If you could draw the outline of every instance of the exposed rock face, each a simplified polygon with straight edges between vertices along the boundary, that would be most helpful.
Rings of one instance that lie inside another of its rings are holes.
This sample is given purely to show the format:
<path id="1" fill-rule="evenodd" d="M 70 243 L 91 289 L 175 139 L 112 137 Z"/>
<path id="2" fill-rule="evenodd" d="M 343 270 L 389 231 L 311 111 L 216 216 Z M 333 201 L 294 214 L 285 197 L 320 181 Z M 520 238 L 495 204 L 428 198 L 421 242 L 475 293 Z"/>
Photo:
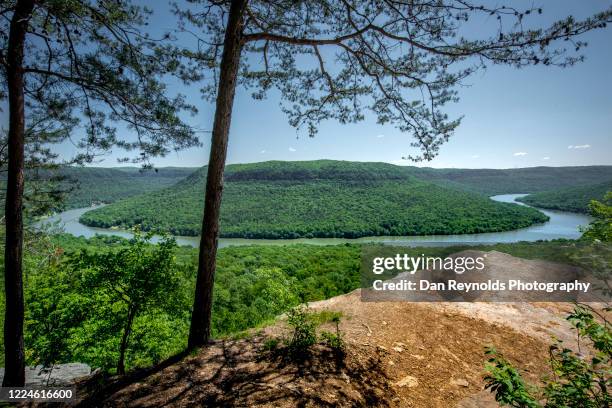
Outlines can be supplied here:
<path id="1" fill-rule="evenodd" d="M 67 385 L 72 383 L 74 379 L 90 375 L 91 373 L 91 367 L 86 364 L 80 363 L 68 363 L 54 366 L 52 370 L 49 368 L 45 369 L 40 365 L 33 367 L 26 367 L 25 376 L 26 386 Z M 4 368 L 0 368 L 0 381 L 2 381 L 4 374 Z"/>

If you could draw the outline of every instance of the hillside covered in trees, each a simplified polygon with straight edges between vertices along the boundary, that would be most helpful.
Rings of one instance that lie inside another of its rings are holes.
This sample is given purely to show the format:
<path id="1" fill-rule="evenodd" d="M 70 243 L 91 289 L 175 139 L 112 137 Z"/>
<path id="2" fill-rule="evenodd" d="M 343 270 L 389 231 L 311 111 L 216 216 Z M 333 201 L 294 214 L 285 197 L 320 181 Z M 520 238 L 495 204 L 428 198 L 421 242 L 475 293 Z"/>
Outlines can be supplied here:
<path id="1" fill-rule="evenodd" d="M 571 167 L 538 167 L 507 169 L 443 169 L 420 167 L 407 167 L 408 171 L 417 178 L 430 181 L 444 186 L 453 187 L 468 191 L 476 192 L 488 195 L 507 194 L 532 193 L 589 185 L 612 179 L 612 166 L 573 166 Z"/>
<path id="2" fill-rule="evenodd" d="M 320 160 L 308 163 L 275 161 L 269 162 L 231 165 L 225 179 L 235 181 L 261 179 L 303 180 L 322 179 L 327 180 L 350 177 L 367 180 L 402 179 L 410 176 L 446 187 L 488 195 L 512 193 L 533 193 L 544 192 L 551 198 L 549 190 L 577 187 L 558 197 L 559 201 L 572 200 L 570 194 L 580 194 L 595 198 L 601 198 L 599 191 L 611 182 L 598 184 L 598 180 L 612 180 L 612 166 L 552 167 L 543 167 L 512 169 L 442 169 L 407 166 L 395 166 L 391 164 Z M 194 168 L 172 167 L 145 170 L 135 167 L 101 168 L 97 167 L 65 167 L 56 172 L 65 179 L 65 188 L 70 188 L 64 203 L 66 209 L 78 208 L 101 202 L 110 203 L 129 197 L 170 187 L 198 170 Z M 562 208 L 562 203 L 546 202 L 532 203 L 543 208 L 562 209 L 581 212 L 580 207 L 572 205 Z M 533 195 L 524 202 L 537 199 Z M 592 190 L 596 195 L 588 194 Z"/>
<path id="3" fill-rule="evenodd" d="M 550 209 L 575 212 L 584 213 L 588 213 L 588 204 L 593 200 L 602 200 L 608 191 L 612 191 L 612 178 L 606 182 L 602 183 L 541 192 L 519 198 L 520 201 L 533 206 Z"/>
<path id="4" fill-rule="evenodd" d="M 65 199 L 62 204 L 65 209 L 70 209 L 89 206 L 96 203 L 110 203 L 128 197 L 161 189 L 173 185 L 190 174 L 196 169 L 192 168 L 169 167 L 154 169 L 144 169 L 135 167 L 102 168 L 96 167 L 64 167 L 53 171 L 54 175 L 61 179 L 56 189 L 67 192 Z"/>
<path id="5" fill-rule="evenodd" d="M 235 165 L 229 165 L 226 169 L 224 198 L 221 217 L 221 237 L 265 238 L 340 237 L 351 238 L 376 235 L 414 235 L 480 233 L 515 229 L 546 221 L 547 217 L 536 210 L 492 201 L 481 195 L 437 185 L 414 177 L 410 168 L 381 163 L 367 163 L 322 160 L 303 162 L 270 162 Z M 120 226 L 125 228 L 139 225 L 146 230 L 160 230 L 179 235 L 198 235 L 200 231 L 203 189 L 206 171 L 204 167 L 172 187 L 119 201 L 111 205 L 88 212 L 82 216 L 81 222 L 91 226 L 104 227 Z"/>

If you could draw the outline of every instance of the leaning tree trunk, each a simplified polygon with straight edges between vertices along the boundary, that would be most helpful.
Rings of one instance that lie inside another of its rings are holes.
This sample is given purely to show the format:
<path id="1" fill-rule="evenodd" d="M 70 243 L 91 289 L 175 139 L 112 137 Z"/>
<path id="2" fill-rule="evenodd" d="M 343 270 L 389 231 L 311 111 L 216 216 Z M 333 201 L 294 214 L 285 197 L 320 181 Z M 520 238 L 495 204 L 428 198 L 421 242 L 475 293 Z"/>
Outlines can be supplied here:
<path id="1" fill-rule="evenodd" d="M 23 386 L 25 381 L 25 362 L 23 336 L 24 309 L 22 271 L 23 228 L 22 207 L 24 184 L 24 143 L 25 127 L 23 61 L 24 46 L 27 27 L 33 8 L 33 1 L 18 1 L 11 21 L 7 54 L 7 76 L 9 103 L 8 162 L 7 188 L 5 207 L 6 236 L 4 265 L 5 269 L 5 286 L 6 304 L 4 326 L 5 372 L 2 387 Z"/>
<path id="2" fill-rule="evenodd" d="M 119 359 L 117 365 L 117 374 L 121 375 L 125 375 L 125 355 L 127 348 L 133 322 L 136 312 L 135 308 L 129 307 L 128 312 L 126 323 L 122 337 L 120 345 L 120 350 Z"/>
<path id="3" fill-rule="evenodd" d="M 229 131 L 239 65 L 242 41 L 243 16 L 247 0 L 232 0 L 224 40 L 224 46 L 220 68 L 220 78 L 218 88 L 210 154 L 208 165 L 205 199 L 205 204 L 199 252 L 199 261 L 191 323 L 189 336 L 188 347 L 192 348 L 204 345 L 208 342 L 210 336 L 213 289 L 219 228 L 219 220 L 223 186 L 223 176 L 226 158 Z"/>

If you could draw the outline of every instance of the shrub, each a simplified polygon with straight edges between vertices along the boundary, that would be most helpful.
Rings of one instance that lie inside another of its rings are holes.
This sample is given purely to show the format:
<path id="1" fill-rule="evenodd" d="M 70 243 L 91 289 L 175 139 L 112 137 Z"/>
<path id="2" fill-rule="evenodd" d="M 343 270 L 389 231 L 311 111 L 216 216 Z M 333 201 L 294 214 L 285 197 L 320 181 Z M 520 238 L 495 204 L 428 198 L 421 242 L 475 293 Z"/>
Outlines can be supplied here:
<path id="1" fill-rule="evenodd" d="M 339 327 L 341 316 L 341 312 L 331 312 L 332 314 L 330 321 L 335 324 L 335 333 L 324 331 L 321 334 L 324 343 L 330 347 L 337 352 L 343 352 L 345 346 L 342 334 Z"/>
<path id="2" fill-rule="evenodd" d="M 316 323 L 309 318 L 309 314 L 306 307 L 300 306 L 292 309 L 288 312 L 288 323 L 293 329 L 292 337 L 289 339 L 288 345 L 290 352 L 295 355 L 303 355 L 307 353 L 311 346 L 315 344 L 317 340 L 316 331 Z"/>
<path id="3" fill-rule="evenodd" d="M 327 331 L 321 331 L 321 338 L 324 344 L 325 344 L 331 348 L 336 351 L 340 351 L 344 350 L 344 341 L 340 333 L 334 333 Z"/>
<path id="4" fill-rule="evenodd" d="M 612 332 L 607 321 L 600 322 L 594 316 L 595 312 L 587 306 L 579 305 L 567 318 L 573 325 L 577 332 L 578 339 L 588 339 L 595 352 L 592 358 L 587 359 L 562 345 L 560 341 L 550 346 L 550 362 L 554 375 L 552 379 L 545 379 L 544 387 L 540 388 L 525 383 L 518 371 L 502 355 L 492 348 L 487 348 L 486 353 L 491 356 L 487 365 L 488 374 L 485 378 L 486 388 L 496 393 L 495 399 L 502 405 L 523 408 L 560 408 L 573 407 L 590 408 L 609 407 L 612 403 L 612 397 L 609 392 L 612 382 L 610 378 L 612 350 Z"/>

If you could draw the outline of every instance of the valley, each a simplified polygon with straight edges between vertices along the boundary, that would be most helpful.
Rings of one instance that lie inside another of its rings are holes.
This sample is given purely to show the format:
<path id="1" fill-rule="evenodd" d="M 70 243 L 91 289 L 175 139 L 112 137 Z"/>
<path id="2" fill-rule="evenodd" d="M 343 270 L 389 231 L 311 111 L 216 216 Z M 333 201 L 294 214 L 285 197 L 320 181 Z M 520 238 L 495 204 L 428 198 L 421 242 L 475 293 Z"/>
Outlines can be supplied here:
<path id="1" fill-rule="evenodd" d="M 596 1 L 510 4 L 456 0 L 415 2 L 379 1 L 64 1 L 0 0 L 0 207 L 0 286 L 0 406 L 98 408 L 216 407 L 531 408 L 612 407 L 612 189 L 609 28 L 612 23 L 612 5 Z"/>
<path id="2" fill-rule="evenodd" d="M 359 345 L 369 341 L 394 352 L 393 367 L 386 366 L 384 379 L 400 397 L 420 406 L 437 397 L 421 388 L 417 394 L 403 392 L 406 367 L 418 367 L 419 379 L 437 375 L 440 368 L 424 369 L 408 354 L 397 352 L 399 342 L 414 343 L 401 337 L 410 331 L 386 310 L 416 314 L 415 321 L 425 316 L 435 316 L 441 323 L 430 327 L 436 335 L 423 337 L 423 341 L 439 341 L 443 333 L 461 333 L 454 325 L 463 319 L 470 322 L 469 331 L 481 333 L 469 350 L 467 386 L 445 388 L 442 399 L 455 402 L 475 395 L 481 387 L 478 376 L 482 369 L 482 342 L 491 338 L 487 332 L 505 333 L 497 339 L 512 351 L 524 321 L 509 318 L 510 310 L 495 306 L 456 308 L 450 304 L 432 308 L 409 303 L 397 304 L 381 303 L 375 306 L 359 301 L 361 256 L 364 247 L 373 245 L 402 246 L 411 255 L 445 256 L 469 249 L 516 257 L 513 263 L 525 262 L 527 269 L 541 261 L 574 265 L 573 252 L 582 227 L 594 219 L 584 214 L 532 208 L 520 202 L 527 194 L 502 194 L 491 196 L 448 180 L 424 180 L 413 174 L 414 169 L 383 164 L 320 161 L 314 162 L 277 162 L 230 166 L 226 184 L 226 202 L 222 219 L 236 222 L 232 225 L 245 231 L 287 231 L 268 239 L 225 236 L 219 239 L 211 331 L 215 342 L 208 352 L 213 353 L 225 344 L 239 344 L 247 365 L 277 333 L 285 333 L 283 314 L 304 303 L 324 306 L 323 314 L 342 314 L 342 330 L 346 331 L 347 363 L 363 355 Z M 33 273 L 26 279 L 26 296 L 31 307 L 26 328 L 30 353 L 39 352 L 57 334 L 37 332 L 37 319 L 46 321 L 47 294 L 55 295 L 60 306 L 53 312 L 71 315 L 89 301 L 76 277 L 69 273 L 73 260 L 86 254 L 112 254 L 132 245 L 126 238 L 133 237 L 129 222 L 113 228 L 87 226 L 78 221 L 87 217 L 131 215 L 127 220 L 163 220 L 166 232 L 181 232 L 171 227 L 200 212 L 195 201 L 203 189 L 205 167 L 170 186 L 117 200 L 109 204 L 69 209 L 38 222 L 34 226 L 47 225 L 46 231 L 26 253 L 27 268 L 48 263 L 44 274 Z M 134 335 L 138 340 L 128 350 L 127 368 L 135 371 L 179 358 L 187 338 L 198 255 L 196 236 L 177 236 L 173 274 L 177 286 L 166 295 L 172 299 L 171 308 L 154 308 L 135 319 Z M 57 362 L 65 363 L 77 361 L 113 374 L 117 355 L 116 321 L 100 311 L 71 322 Z M 393 235 L 389 229 L 366 229 L 397 214 L 423 228 L 425 235 Z M 360 228 L 343 235 L 342 229 L 326 230 L 336 212 L 344 218 Z M 455 233 L 451 230 L 436 230 L 438 224 L 446 227 L 501 226 L 502 231 Z M 320 231 L 341 231 L 334 238 L 306 234 L 297 227 L 305 224 L 307 216 Z M 388 324 L 402 328 L 397 337 L 386 342 Z M 162 386 L 152 396 L 153 405 L 167 391 Z M 437 352 L 432 342 L 418 354 Z M 213 363 L 205 354 L 198 354 L 207 368 Z M 499 188 L 516 188 L 513 183 L 499 182 Z M 455 370 L 438 378 L 459 378 Z M 162 236 L 153 236 L 152 243 L 164 243 Z M 382 326 L 374 318 L 386 312 Z M 558 313 L 545 317 L 562 321 Z M 128 387 L 121 394 L 133 398 Z M 544 349 L 545 340 L 539 339 L 538 347 Z M 257 223 L 239 222 L 243 220 L 261 220 Z M 568 336 L 567 328 L 557 333 Z M 372 234 L 361 236 L 353 231 Z"/>
<path id="3" fill-rule="evenodd" d="M 588 216 L 573 215 L 506 204 L 531 199 L 525 194 L 545 190 L 553 184 L 564 184 L 569 191 L 589 188 L 579 186 L 591 177 L 612 177 L 612 166 L 494 170 L 436 169 L 396 166 L 388 164 L 319 160 L 308 162 L 265 162 L 228 166 L 221 223 L 221 246 L 237 244 L 303 242 L 318 244 L 332 244 L 350 240 L 389 242 L 412 245 L 449 242 L 509 242 L 579 237 L 578 227 L 589 222 Z M 201 195 L 204 187 L 206 166 L 168 187 L 158 186 L 157 190 L 121 199 L 100 200 L 112 204 L 96 208 L 83 207 L 53 216 L 49 221 L 60 220 L 71 234 L 89 236 L 99 233 L 128 236 L 127 230 L 137 224 L 144 230 L 172 233 L 183 244 L 197 246 L 202 210 Z M 500 191 L 504 193 L 491 201 L 487 196 Z M 123 186 L 122 181 L 117 179 L 116 186 Z"/>

